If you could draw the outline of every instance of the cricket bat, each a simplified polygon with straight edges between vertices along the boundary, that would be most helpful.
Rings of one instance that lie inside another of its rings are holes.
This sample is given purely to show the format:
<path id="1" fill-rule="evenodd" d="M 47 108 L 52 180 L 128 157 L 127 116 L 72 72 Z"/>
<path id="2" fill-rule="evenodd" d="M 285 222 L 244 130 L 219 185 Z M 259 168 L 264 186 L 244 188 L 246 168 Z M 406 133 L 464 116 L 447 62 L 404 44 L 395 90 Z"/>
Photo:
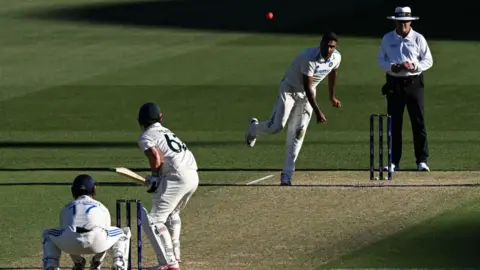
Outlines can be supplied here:
<path id="1" fill-rule="evenodd" d="M 118 167 L 113 169 L 115 172 L 121 175 L 129 178 L 138 182 L 142 184 L 145 184 L 145 180 L 144 177 L 141 176 L 127 168 L 122 167 Z"/>

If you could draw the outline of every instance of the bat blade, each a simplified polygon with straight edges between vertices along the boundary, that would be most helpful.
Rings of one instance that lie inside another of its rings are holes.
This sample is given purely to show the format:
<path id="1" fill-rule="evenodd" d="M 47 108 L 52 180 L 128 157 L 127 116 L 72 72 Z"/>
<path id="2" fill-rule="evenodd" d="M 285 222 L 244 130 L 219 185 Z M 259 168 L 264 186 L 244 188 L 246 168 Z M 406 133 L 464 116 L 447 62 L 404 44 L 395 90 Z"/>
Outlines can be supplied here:
<path id="1" fill-rule="evenodd" d="M 114 171 L 119 174 L 123 176 L 127 177 L 138 182 L 142 184 L 145 184 L 145 180 L 144 177 L 141 176 L 127 168 L 121 167 L 117 167 L 119 168 L 114 168 Z"/>

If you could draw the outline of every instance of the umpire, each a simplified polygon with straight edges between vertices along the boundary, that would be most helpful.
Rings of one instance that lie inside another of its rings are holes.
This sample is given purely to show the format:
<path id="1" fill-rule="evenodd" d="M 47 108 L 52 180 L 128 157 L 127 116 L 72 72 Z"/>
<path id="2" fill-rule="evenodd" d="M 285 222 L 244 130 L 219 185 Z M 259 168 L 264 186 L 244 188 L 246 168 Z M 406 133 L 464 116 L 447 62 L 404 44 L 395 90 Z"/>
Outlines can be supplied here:
<path id="1" fill-rule="evenodd" d="M 424 79 L 423 72 L 432 67 L 433 63 L 433 59 L 427 42 L 423 35 L 415 31 L 411 27 L 411 21 L 420 19 L 412 16 L 410 7 L 397 7 L 395 10 L 395 16 L 389 16 L 388 19 L 395 21 L 396 29 L 387 33 L 383 36 L 377 62 L 386 73 L 386 82 L 382 89 L 382 94 L 387 96 L 387 113 L 391 115 L 392 119 L 392 171 L 398 170 L 402 154 L 402 131 L 404 110 L 406 104 L 413 132 L 414 149 L 418 171 L 431 171 L 427 165 L 427 160 L 429 156 L 427 134 L 424 113 Z"/>

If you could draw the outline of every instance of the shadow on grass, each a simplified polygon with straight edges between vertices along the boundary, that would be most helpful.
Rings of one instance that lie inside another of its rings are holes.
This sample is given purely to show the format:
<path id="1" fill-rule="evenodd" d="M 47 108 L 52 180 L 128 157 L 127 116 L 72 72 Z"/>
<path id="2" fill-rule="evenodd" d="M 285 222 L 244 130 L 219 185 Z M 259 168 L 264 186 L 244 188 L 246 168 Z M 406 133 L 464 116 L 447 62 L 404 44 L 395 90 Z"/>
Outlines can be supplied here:
<path id="1" fill-rule="evenodd" d="M 36 269 L 41 270 L 44 268 L 40 267 L 30 266 L 26 266 L 24 267 L 0 267 L 0 270 L 34 270 Z M 56 269 L 63 270 L 70 270 L 73 268 L 69 267 L 60 267 Z M 107 267 L 101 267 L 101 269 L 106 269 L 111 270 L 111 268 Z M 138 269 L 137 267 L 133 267 L 130 269 Z M 145 269 L 144 267 L 143 269 Z"/>
<path id="2" fill-rule="evenodd" d="M 387 184 L 391 182 L 383 181 L 379 182 L 375 181 L 379 183 L 365 184 L 296 184 L 289 186 L 281 186 L 278 184 L 250 184 L 228 183 L 200 183 L 199 187 L 268 187 L 291 188 L 423 188 L 427 188 L 468 187 L 480 187 L 480 184 L 471 183 L 453 184 Z M 18 182 L 14 183 L 0 183 L 0 186 L 69 186 L 72 184 L 68 182 Z M 97 181 L 97 186 L 108 187 L 122 187 L 143 186 L 135 183 L 113 182 L 105 182 Z"/>
<path id="3" fill-rule="evenodd" d="M 382 240 L 338 259 L 321 267 L 325 268 L 407 268 L 468 269 L 479 269 L 480 263 L 478 256 L 478 244 L 480 240 L 480 203 L 473 201 L 452 211 L 448 211 Z"/>
<path id="4" fill-rule="evenodd" d="M 79 141 L 75 142 L 45 142 L 23 141 L 0 141 L 0 149 L 5 148 L 5 149 L 12 148 L 14 149 L 19 148 L 38 148 L 42 149 L 57 148 L 138 148 L 138 144 L 134 141 L 130 142 L 89 142 L 83 142 Z M 185 141 L 188 147 L 222 146 L 227 147 L 237 147 L 245 144 L 244 140 L 239 140 L 235 141 L 231 140 L 232 141 Z M 305 145 L 310 144 L 358 144 L 362 142 L 353 140 L 349 141 L 328 141 L 322 140 L 314 141 L 305 142 Z M 263 141 L 262 144 L 267 145 L 284 145 L 286 141 L 283 140 L 279 141 Z M 457 141 L 453 143 L 458 143 Z"/>
<path id="5" fill-rule="evenodd" d="M 70 182 L 17 182 L 13 183 L 0 183 L 0 186 L 70 186 L 73 184 Z M 142 185 L 134 183 L 126 182 L 106 182 L 96 181 L 97 186 L 114 187 L 125 187 L 142 186 Z"/>
<path id="6" fill-rule="evenodd" d="M 73 171 L 80 171 L 103 172 L 112 172 L 112 168 L 104 167 L 38 167 L 16 168 L 0 167 L 0 172 L 14 172 L 37 171 L 64 171 L 68 172 Z M 281 172 L 283 168 L 261 168 L 223 167 L 224 168 L 216 167 L 218 168 L 213 167 L 211 168 L 199 168 L 198 171 L 201 172 Z M 300 172 L 335 172 L 333 171 L 342 172 L 366 172 L 370 170 L 367 168 L 296 168 L 295 171 Z M 476 171 L 480 171 L 480 169 L 471 170 L 459 169 L 437 169 L 434 171 L 441 172 L 452 172 L 459 171 L 457 172 L 469 171 L 473 172 Z M 130 167 L 129 169 L 136 172 L 150 172 L 150 168 L 138 168 Z M 402 169 L 402 172 L 414 172 L 418 170 L 412 169 Z"/>
<path id="7" fill-rule="evenodd" d="M 356 36 L 380 38 L 385 32 L 392 30 L 393 23 L 387 20 L 386 16 L 391 15 L 397 5 L 410 5 L 415 15 L 421 16 L 413 25 L 429 39 L 476 40 L 480 39 L 472 24 L 468 20 L 475 17 L 476 10 L 465 0 L 459 0 L 450 5 L 437 4 L 434 9 L 429 1 L 417 1 L 413 3 L 400 2 L 396 3 L 388 0 L 369 0 L 363 1 L 345 0 L 328 2 L 313 0 L 290 1 L 284 0 L 277 1 L 273 0 L 193 0 L 143 1 L 125 1 L 56 7 L 27 15 L 31 17 L 50 20 L 77 22 L 92 24 L 101 24 L 138 27 L 153 27 L 206 30 L 250 32 L 298 34 L 312 34 L 319 35 L 326 30 L 336 31 L 341 36 Z M 275 15 L 275 20 L 267 20 L 264 15 L 271 10 Z"/>
<path id="8" fill-rule="evenodd" d="M 80 148 L 138 148 L 138 144 L 134 141 L 124 142 L 120 141 L 116 142 L 108 141 L 104 142 L 100 141 L 84 142 L 80 141 L 72 142 L 46 142 L 24 141 L 0 141 L 0 149 L 20 149 L 24 148 L 29 149 L 46 149 L 67 148 L 71 148 L 75 149 Z M 192 148 L 199 147 L 217 146 L 226 147 L 236 147 L 245 145 L 244 140 L 231 140 L 227 141 L 186 141 L 187 146 Z M 327 140 L 321 139 L 323 140 L 309 140 L 304 143 L 304 145 L 355 145 L 364 144 L 364 141 L 354 140 L 343 140 L 335 139 Z M 442 139 L 441 144 L 464 144 L 479 143 L 478 139 L 467 140 L 463 139 Z M 274 145 L 285 146 L 285 139 L 279 140 L 265 140 L 260 143 L 263 145 Z"/>

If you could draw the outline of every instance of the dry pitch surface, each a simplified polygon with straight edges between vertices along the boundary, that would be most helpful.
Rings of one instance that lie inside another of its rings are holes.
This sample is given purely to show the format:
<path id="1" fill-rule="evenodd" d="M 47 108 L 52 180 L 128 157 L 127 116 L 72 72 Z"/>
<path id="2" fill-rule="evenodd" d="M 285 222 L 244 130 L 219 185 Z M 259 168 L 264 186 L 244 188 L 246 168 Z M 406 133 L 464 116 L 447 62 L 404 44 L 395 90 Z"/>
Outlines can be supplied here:
<path id="1" fill-rule="evenodd" d="M 463 187 L 451 185 L 469 185 L 479 183 L 480 172 L 435 172 L 425 173 L 407 172 L 395 173 L 393 181 L 376 181 L 362 180 L 368 172 L 297 172 L 294 184 L 302 186 L 281 187 L 275 186 L 278 182 L 278 175 L 257 183 L 266 186 L 236 187 L 226 187 L 201 191 L 192 200 L 183 213 L 183 269 L 291 269 L 292 267 L 315 268 L 341 256 L 386 237 L 447 210 L 451 209 L 468 200 L 479 197 L 477 189 L 470 186 Z M 155 256 L 146 238 L 144 238 L 144 265 L 151 266 L 155 264 Z M 12 266 L 38 265 L 41 260 L 41 252 L 16 262 Z M 358 184 L 380 186 L 392 183 L 399 186 L 378 188 L 373 187 L 351 188 Z M 62 266 L 69 266 L 68 257 L 62 256 Z M 111 264 L 108 257 L 105 266 Z M 340 187 L 334 185 L 347 185 Z"/>

